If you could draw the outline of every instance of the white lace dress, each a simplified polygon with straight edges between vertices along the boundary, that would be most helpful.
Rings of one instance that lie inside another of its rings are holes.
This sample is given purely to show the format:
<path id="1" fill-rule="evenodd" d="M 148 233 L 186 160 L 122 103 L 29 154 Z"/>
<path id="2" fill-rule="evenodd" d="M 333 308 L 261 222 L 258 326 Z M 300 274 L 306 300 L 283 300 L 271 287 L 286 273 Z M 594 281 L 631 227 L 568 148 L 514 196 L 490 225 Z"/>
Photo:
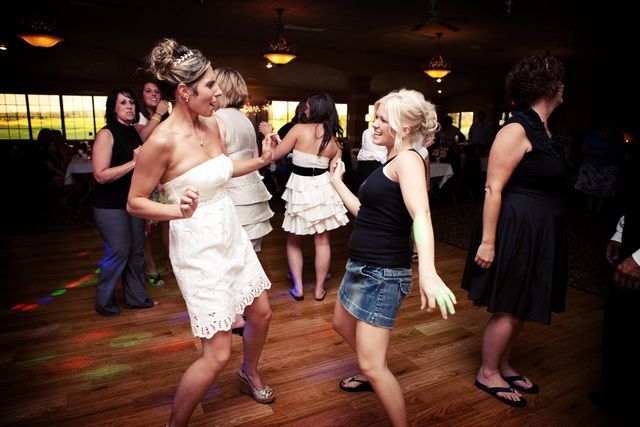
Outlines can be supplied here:
<path id="1" fill-rule="evenodd" d="M 330 181 L 330 174 L 328 172 L 315 176 L 302 176 L 292 173 L 281 198 L 286 201 L 285 214 L 283 225 L 285 231 L 298 235 L 318 234 L 348 224 L 347 210 Z M 330 159 L 326 157 L 321 157 L 314 154 L 306 153 L 293 149 L 293 164 L 303 167 L 324 169 L 328 167 Z"/>
<path id="2" fill-rule="evenodd" d="M 162 185 L 169 203 L 177 204 L 188 186 L 200 190 L 199 205 L 191 218 L 170 221 L 170 257 L 174 273 L 187 306 L 194 336 L 210 339 L 217 331 L 230 329 L 236 314 L 242 313 L 245 307 L 271 285 L 253 249 L 247 234 L 240 224 L 234 205 L 228 194 L 226 187 L 233 170 L 232 162 L 226 155 L 220 155 L 191 169 L 182 175 Z"/>

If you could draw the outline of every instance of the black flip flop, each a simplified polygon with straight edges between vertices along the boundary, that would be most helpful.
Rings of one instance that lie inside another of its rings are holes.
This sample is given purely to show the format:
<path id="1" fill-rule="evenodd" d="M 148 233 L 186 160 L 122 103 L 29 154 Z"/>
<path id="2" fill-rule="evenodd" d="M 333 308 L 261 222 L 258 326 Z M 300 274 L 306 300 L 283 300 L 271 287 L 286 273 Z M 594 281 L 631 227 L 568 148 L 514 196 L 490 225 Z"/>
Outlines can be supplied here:
<path id="1" fill-rule="evenodd" d="M 374 391 L 369 381 L 357 379 L 357 375 L 349 378 L 342 380 L 339 385 L 341 390 L 348 392 L 372 392 Z M 355 387 L 346 387 L 342 384 L 346 381 L 347 382 L 355 382 L 360 383 Z"/>
<path id="2" fill-rule="evenodd" d="M 537 394 L 540 390 L 538 386 L 535 383 L 531 382 L 532 386 L 528 388 L 526 388 L 516 384 L 515 381 L 522 381 L 526 382 L 527 379 L 523 376 L 519 375 L 512 376 L 501 377 L 510 384 L 510 386 L 521 392 L 532 394 Z"/>
<path id="3" fill-rule="evenodd" d="M 304 295 L 298 296 L 293 292 L 293 288 L 289 290 L 289 294 L 295 299 L 293 300 L 300 301 L 304 300 Z"/>
<path id="4" fill-rule="evenodd" d="M 504 388 L 506 387 L 489 387 L 482 384 L 476 380 L 474 385 L 481 390 L 489 394 L 503 403 L 510 406 L 515 407 L 524 407 L 527 405 L 527 401 L 524 398 L 520 397 L 520 400 L 512 400 L 498 395 L 497 393 L 515 393 L 515 389 L 512 387 Z"/>
<path id="5" fill-rule="evenodd" d="M 314 296 L 314 299 L 317 301 L 323 301 L 325 298 L 327 294 L 327 292 L 328 291 L 324 290 L 322 296 L 319 298 L 318 298 Z"/>

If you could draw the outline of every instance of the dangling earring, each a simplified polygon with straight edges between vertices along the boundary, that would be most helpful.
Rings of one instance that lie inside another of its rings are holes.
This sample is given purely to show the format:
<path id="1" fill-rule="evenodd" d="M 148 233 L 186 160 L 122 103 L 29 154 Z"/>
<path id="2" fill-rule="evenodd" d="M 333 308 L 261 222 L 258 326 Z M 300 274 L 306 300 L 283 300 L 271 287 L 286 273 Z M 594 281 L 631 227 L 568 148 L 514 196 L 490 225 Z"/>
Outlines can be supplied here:
<path id="1" fill-rule="evenodd" d="M 187 102 L 188 104 L 189 100 L 189 96 L 187 96 L 189 95 L 185 96 L 185 102 Z"/>

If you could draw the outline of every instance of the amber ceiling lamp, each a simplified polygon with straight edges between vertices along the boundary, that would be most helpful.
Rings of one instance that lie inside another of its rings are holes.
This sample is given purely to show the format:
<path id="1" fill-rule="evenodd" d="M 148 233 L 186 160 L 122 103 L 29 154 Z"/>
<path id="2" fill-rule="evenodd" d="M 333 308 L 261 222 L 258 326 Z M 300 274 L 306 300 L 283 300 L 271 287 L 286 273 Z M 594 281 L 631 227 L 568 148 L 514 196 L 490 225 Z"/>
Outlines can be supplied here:
<path id="1" fill-rule="evenodd" d="M 55 24 L 46 18 L 42 17 L 33 17 L 25 23 L 25 31 L 19 34 L 18 37 L 19 37 L 29 44 L 36 47 L 50 48 L 65 40 L 63 38 L 56 34 L 56 28 Z"/>
<path id="2" fill-rule="evenodd" d="M 437 48 L 437 52 L 428 62 L 423 70 L 424 73 L 431 77 L 435 79 L 440 79 L 448 75 L 451 71 L 451 64 L 445 61 L 441 54 L 440 43 L 440 39 L 443 34 L 442 32 L 436 33 L 438 39 Z"/>
<path id="3" fill-rule="evenodd" d="M 276 35 L 274 40 L 268 43 L 267 47 L 264 50 L 262 56 L 267 59 L 272 63 L 278 65 L 283 65 L 288 63 L 297 58 L 296 50 L 294 46 L 287 43 L 283 35 L 282 13 L 284 12 L 284 8 L 277 8 L 276 11 L 278 14 L 278 22 L 276 26 Z"/>

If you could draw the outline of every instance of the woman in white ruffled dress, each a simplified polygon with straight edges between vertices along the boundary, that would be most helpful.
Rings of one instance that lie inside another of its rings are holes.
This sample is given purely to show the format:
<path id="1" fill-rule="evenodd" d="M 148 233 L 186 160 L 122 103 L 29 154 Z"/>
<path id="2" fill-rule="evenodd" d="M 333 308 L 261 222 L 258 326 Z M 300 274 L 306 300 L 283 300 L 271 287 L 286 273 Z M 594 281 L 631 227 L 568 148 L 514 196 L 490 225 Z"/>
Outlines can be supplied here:
<path id="1" fill-rule="evenodd" d="M 330 162 L 335 162 L 342 157 L 342 147 L 336 138 L 343 133 L 334 102 L 329 95 L 322 93 L 308 97 L 303 123 L 294 125 L 276 148 L 274 158 L 278 160 L 292 151 L 292 172 L 282 197 L 286 203 L 283 229 L 288 232 L 287 245 L 287 256 L 294 286 L 290 291 L 291 296 L 298 301 L 304 299 L 302 278 L 303 258 L 303 239 L 305 235 L 313 235 L 315 250 L 315 300 L 322 301 L 326 295 L 324 284 L 330 263 L 331 253 L 329 231 L 335 229 L 348 223 L 347 212 L 341 199 L 331 184 L 328 169 Z M 261 125 L 261 131 L 270 132 L 270 125 Z M 279 141 L 277 134 L 271 134 L 273 138 Z"/>

